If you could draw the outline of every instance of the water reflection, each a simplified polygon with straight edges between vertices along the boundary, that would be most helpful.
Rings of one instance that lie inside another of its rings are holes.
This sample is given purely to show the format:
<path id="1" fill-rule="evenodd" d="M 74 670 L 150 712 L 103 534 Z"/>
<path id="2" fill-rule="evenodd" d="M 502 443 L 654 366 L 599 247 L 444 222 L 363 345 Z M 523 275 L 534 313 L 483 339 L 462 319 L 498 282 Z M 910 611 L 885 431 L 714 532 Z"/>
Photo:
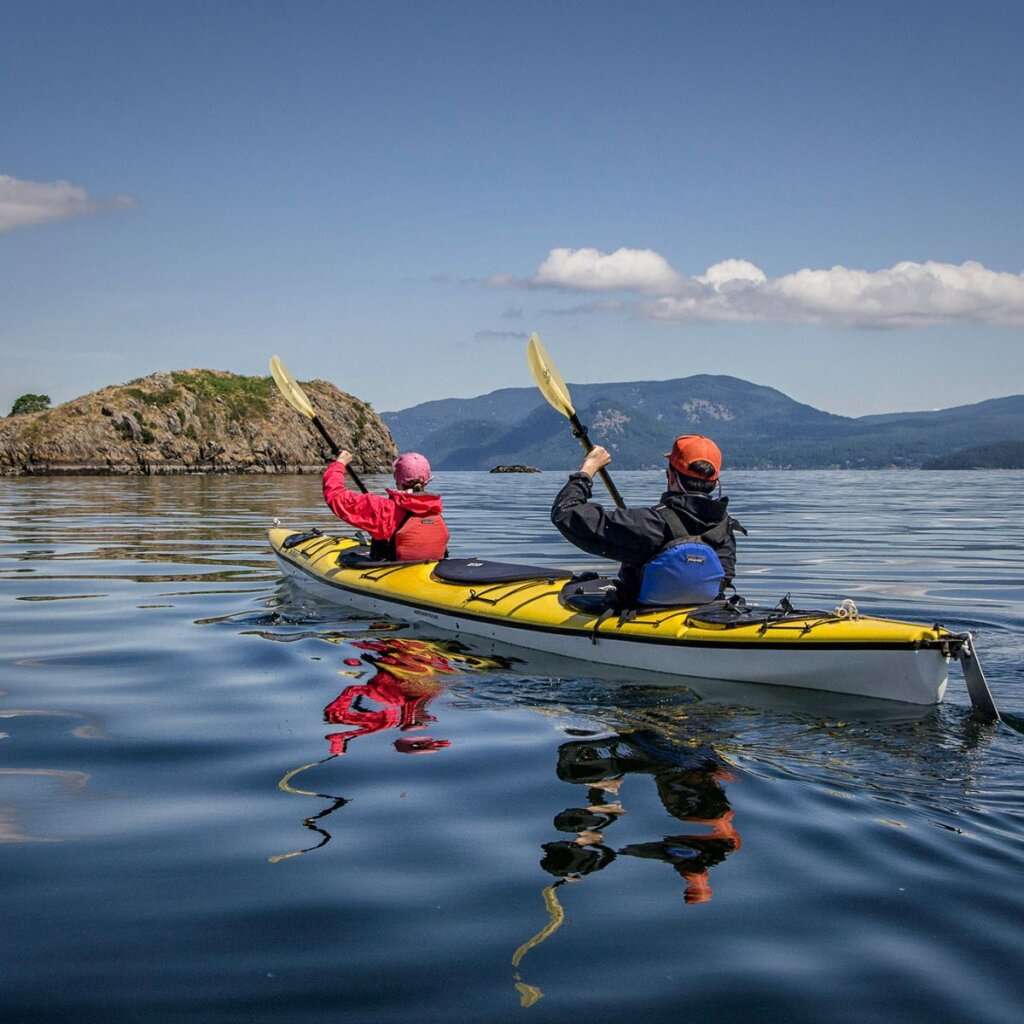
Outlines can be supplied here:
<path id="1" fill-rule="evenodd" d="M 710 871 L 742 846 L 724 786 L 736 776 L 707 736 L 698 737 L 686 716 L 663 706 L 663 718 L 647 707 L 618 711 L 605 708 L 598 716 L 602 722 L 617 721 L 613 728 L 570 729 L 571 738 L 559 745 L 554 769 L 558 779 L 580 789 L 583 798 L 554 814 L 553 827 L 562 836 L 542 844 L 539 868 L 556 879 L 541 890 L 548 921 L 513 953 L 514 982 L 522 1006 L 530 1006 L 544 996 L 543 989 L 524 980 L 519 971 L 525 957 L 559 930 L 566 919 L 558 889 L 612 866 L 619 858 L 659 861 L 671 867 L 682 881 L 681 898 L 685 904 L 702 904 L 713 899 Z M 519 659 L 475 652 L 459 641 L 424 639 L 393 635 L 395 624 L 376 623 L 358 639 L 342 632 L 260 633 L 269 639 L 290 641 L 315 637 L 339 648 L 342 675 L 352 680 L 323 709 L 323 721 L 336 728 L 326 734 L 326 756 L 289 770 L 278 783 L 281 791 L 328 802 L 301 823 L 317 837 L 311 845 L 270 857 L 273 864 L 323 848 L 332 838 L 325 820 L 350 802 L 350 797 L 302 788 L 298 778 L 306 771 L 351 753 L 353 743 L 363 737 L 394 731 L 393 748 L 399 754 L 439 754 L 451 746 L 429 705 L 454 681 L 474 673 L 485 673 L 492 683 Z M 649 779 L 665 812 L 684 827 L 669 827 L 643 841 L 614 843 L 615 827 L 628 809 L 621 793 L 628 777 Z"/>
<path id="2" fill-rule="evenodd" d="M 55 792 L 59 798 L 76 799 L 82 795 L 90 781 L 90 773 L 82 770 L 33 766 L 12 767 L 6 763 L 0 770 L 0 845 L 16 843 L 56 843 L 62 841 L 63 836 L 42 834 L 26 830 L 23 819 L 33 817 L 33 812 Z M 58 732 L 65 732 L 76 739 L 89 740 L 107 738 L 103 727 L 83 714 L 70 709 L 23 708 L 0 708 L 0 742 L 14 738 L 29 743 L 34 732 L 30 725 L 39 725 L 39 735 L 48 736 Z M 47 784 L 42 788 L 32 784 L 41 781 Z M 0 689 L 0 699 L 8 694 Z M 12 759 L 10 753 L 5 751 L 9 763 Z M 60 731 L 55 728 L 59 723 L 64 727 Z"/>
<path id="3" fill-rule="evenodd" d="M 575 838 L 550 841 L 542 846 L 541 868 L 559 880 L 541 891 L 549 920 L 541 930 L 517 948 L 512 959 L 514 982 L 522 1006 L 527 1008 L 543 997 L 543 989 L 525 982 L 518 969 L 527 953 L 551 937 L 564 923 L 565 915 L 557 888 L 609 867 L 621 856 L 655 860 L 669 864 L 683 881 L 683 901 L 688 904 L 706 903 L 712 899 L 709 871 L 742 846 L 723 784 L 736 778 L 714 747 L 704 742 L 682 745 L 673 737 L 650 728 L 588 734 L 574 730 L 581 737 L 560 744 L 555 772 L 560 780 L 584 788 L 584 806 L 569 806 L 554 816 L 554 828 Z M 628 776 L 650 776 L 662 805 L 669 815 L 689 826 L 707 830 L 668 834 L 647 842 L 629 843 L 616 849 L 606 841 L 605 833 L 628 811 L 619 794 Z"/>
<path id="4" fill-rule="evenodd" d="M 360 657 L 345 657 L 342 675 L 359 680 L 371 670 L 374 675 L 364 682 L 348 684 L 323 710 L 324 721 L 332 725 L 342 725 L 348 728 L 326 734 L 327 756 L 287 771 L 278 784 L 278 789 L 291 794 L 330 800 L 329 806 L 303 820 L 303 826 L 321 837 L 312 846 L 269 857 L 272 864 L 322 848 L 331 840 L 331 832 L 322 825 L 323 820 L 350 801 L 344 797 L 297 788 L 294 780 L 302 773 L 348 753 L 349 744 L 356 738 L 394 729 L 402 733 L 419 732 L 438 720 L 426 707 L 442 691 L 448 678 L 472 671 L 504 669 L 510 667 L 511 659 L 473 654 L 459 640 L 435 641 L 383 635 L 375 639 L 353 641 L 338 632 L 320 636 L 329 643 L 347 646 L 362 652 Z M 403 754 L 433 754 L 450 746 L 450 740 L 426 735 L 400 736 L 393 741 L 394 750 Z M 272 639 L 283 639 L 272 634 L 260 633 Z"/>
<path id="5" fill-rule="evenodd" d="M 733 825 L 733 813 L 722 786 L 735 778 L 711 745 L 681 746 L 653 730 L 646 729 L 569 741 L 560 746 L 556 771 L 560 780 L 585 787 L 587 800 L 584 807 L 569 807 L 555 816 L 554 827 L 562 833 L 573 833 L 576 838 L 545 843 L 541 867 L 557 877 L 575 880 L 609 866 L 619 856 L 659 860 L 672 866 L 684 883 L 683 897 L 686 903 L 703 903 L 713 898 L 708 871 L 740 847 L 740 838 Z M 670 834 L 648 842 L 629 844 L 616 850 L 606 844 L 604 833 L 625 811 L 618 794 L 627 775 L 650 775 L 663 807 L 674 818 L 689 825 L 707 828 L 708 832 Z"/>
<path id="6" fill-rule="evenodd" d="M 317 823 L 350 802 L 348 798 L 331 794 L 316 792 L 299 788 L 293 785 L 294 778 L 306 770 L 329 761 L 333 755 L 300 766 L 289 771 L 279 780 L 278 787 L 283 793 L 329 800 L 329 805 L 318 812 L 303 819 L 302 826 L 314 833 L 320 838 L 309 846 L 270 856 L 267 861 L 274 864 L 317 850 L 326 845 L 332 838 L 331 832 Z"/>
<path id="7" fill-rule="evenodd" d="M 472 671 L 487 671 L 509 668 L 513 659 L 475 654 L 457 640 L 437 641 L 387 636 L 382 638 L 352 642 L 350 646 L 362 652 L 361 658 L 344 658 L 349 669 L 342 674 L 360 678 L 365 672 L 364 665 L 375 672 L 368 682 L 348 685 L 324 709 L 324 720 L 330 724 L 350 726 L 346 731 L 327 733 L 330 757 L 344 755 L 353 738 L 392 729 L 407 733 L 424 729 L 437 718 L 427 711 L 427 706 L 443 689 L 448 678 Z M 450 746 L 450 740 L 425 736 L 404 736 L 393 740 L 396 751 L 406 754 L 433 754 Z"/>
<path id="8" fill-rule="evenodd" d="M 84 789 L 90 779 L 87 772 L 44 768 L 0 768 L 0 778 L 11 778 L 20 780 L 40 778 L 53 783 L 70 795 L 76 795 Z M 0 804 L 0 844 L 15 843 L 54 843 L 62 841 L 59 837 L 32 834 L 25 832 L 19 822 L 17 804 Z"/>
<path id="9" fill-rule="evenodd" d="M 437 719 L 427 711 L 427 705 L 443 688 L 443 681 L 437 677 L 451 675 L 458 671 L 453 662 L 453 652 L 443 650 L 440 644 L 427 641 L 393 637 L 384 639 L 354 642 L 351 646 L 364 652 L 362 658 L 346 658 L 345 665 L 356 666 L 364 664 L 374 669 L 374 675 L 366 683 L 348 685 L 324 709 L 324 720 L 330 724 L 349 726 L 348 730 L 330 733 L 326 736 L 331 756 L 346 754 L 350 741 L 357 737 L 392 729 L 406 732 L 422 730 Z M 450 746 L 450 740 L 425 736 L 399 737 L 393 742 L 396 751 L 407 754 L 430 754 Z"/>

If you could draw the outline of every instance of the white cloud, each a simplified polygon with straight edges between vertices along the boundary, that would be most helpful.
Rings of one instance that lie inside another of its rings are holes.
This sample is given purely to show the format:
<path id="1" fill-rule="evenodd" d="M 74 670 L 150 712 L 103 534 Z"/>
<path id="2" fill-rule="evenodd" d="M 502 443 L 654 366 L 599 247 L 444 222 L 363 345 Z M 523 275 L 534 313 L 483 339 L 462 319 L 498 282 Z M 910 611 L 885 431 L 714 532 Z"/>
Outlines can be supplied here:
<path id="1" fill-rule="evenodd" d="M 531 279 L 517 279 L 503 274 L 489 283 L 506 286 L 542 287 L 591 292 L 633 291 L 652 296 L 637 307 L 640 315 L 661 321 L 773 321 L 879 327 L 919 326 L 955 321 L 969 321 L 1003 325 L 1024 325 L 1024 275 L 995 271 L 971 260 L 960 264 L 903 261 L 889 268 L 872 271 L 835 266 L 829 269 L 805 269 L 770 279 L 761 268 L 744 259 L 728 259 L 708 267 L 704 273 L 689 278 L 679 273 L 659 254 L 651 250 L 620 249 L 608 255 L 589 248 L 575 250 L 560 248 L 552 250 Z M 600 308 L 600 303 L 591 303 L 587 311 Z"/>
<path id="2" fill-rule="evenodd" d="M 978 262 L 968 261 L 958 265 L 929 261 L 922 263 L 903 261 L 890 268 L 872 272 L 836 267 L 825 271 L 803 270 L 778 278 L 772 285 L 788 305 L 805 312 L 809 319 L 841 318 L 853 323 L 862 322 L 905 326 L 963 319 L 1007 324 L 1024 323 L 1024 276 L 990 270 Z"/>
<path id="3" fill-rule="evenodd" d="M 740 259 L 727 259 L 708 268 L 703 275 L 699 275 L 695 280 L 719 290 L 738 284 L 754 283 L 761 284 L 766 281 L 766 275 L 761 269 L 751 262 Z"/>
<path id="4" fill-rule="evenodd" d="M 608 255 L 592 248 L 573 249 L 558 248 L 551 250 L 531 280 L 534 285 L 544 287 L 567 288 L 589 291 L 630 290 L 657 293 L 677 286 L 680 276 L 661 255 L 651 250 L 621 248 Z"/>
<path id="5" fill-rule="evenodd" d="M 134 206 L 134 200 L 127 196 L 118 196 L 108 200 L 98 200 L 88 194 L 85 189 L 62 180 L 54 182 L 35 182 L 22 180 L 6 175 L 0 175 L 0 233 L 28 226 L 93 214 L 104 208 Z"/>

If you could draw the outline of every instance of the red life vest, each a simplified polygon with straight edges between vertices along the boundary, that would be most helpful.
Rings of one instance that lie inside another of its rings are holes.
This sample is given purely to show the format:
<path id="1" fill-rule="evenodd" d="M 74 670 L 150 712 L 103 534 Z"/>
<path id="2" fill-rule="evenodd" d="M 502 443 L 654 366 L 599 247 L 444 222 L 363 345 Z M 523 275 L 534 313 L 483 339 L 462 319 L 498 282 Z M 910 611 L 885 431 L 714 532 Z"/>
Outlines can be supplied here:
<path id="1" fill-rule="evenodd" d="M 418 515 L 410 513 L 393 536 L 394 556 L 397 561 L 439 560 L 445 557 L 449 538 L 449 531 L 441 513 Z"/>

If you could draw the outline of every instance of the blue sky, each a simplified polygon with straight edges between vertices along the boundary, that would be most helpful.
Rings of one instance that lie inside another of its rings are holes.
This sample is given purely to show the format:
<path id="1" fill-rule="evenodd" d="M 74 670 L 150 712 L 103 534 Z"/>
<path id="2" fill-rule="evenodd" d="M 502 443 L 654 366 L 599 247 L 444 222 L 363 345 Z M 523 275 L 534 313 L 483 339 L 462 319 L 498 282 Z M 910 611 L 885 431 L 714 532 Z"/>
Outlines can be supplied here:
<path id="1" fill-rule="evenodd" d="M 530 382 L 523 355 L 526 334 L 538 330 L 570 381 L 653 379 L 705 372 L 743 376 L 830 411 L 852 414 L 946 406 L 1024 391 L 1024 204 L 1021 187 L 1024 6 L 1018 3 L 705 4 L 673 3 L 182 3 L 33 4 L 7 19 L 0 40 L 0 346 L 7 371 L 0 382 L 0 412 L 22 391 L 47 391 L 55 401 L 160 369 L 206 366 L 260 374 L 275 351 L 301 379 L 320 375 L 385 409 Z"/>

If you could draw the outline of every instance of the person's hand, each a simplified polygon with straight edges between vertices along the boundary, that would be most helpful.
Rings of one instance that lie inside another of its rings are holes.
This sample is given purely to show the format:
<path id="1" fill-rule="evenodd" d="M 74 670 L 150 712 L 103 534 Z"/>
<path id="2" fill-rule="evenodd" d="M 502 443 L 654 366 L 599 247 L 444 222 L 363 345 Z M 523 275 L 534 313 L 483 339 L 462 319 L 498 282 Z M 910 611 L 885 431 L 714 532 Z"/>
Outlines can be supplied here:
<path id="1" fill-rule="evenodd" d="M 582 463 L 580 471 L 586 474 L 592 478 L 612 461 L 610 453 L 603 447 L 599 446 L 595 446 L 587 455 Z"/>
<path id="2" fill-rule="evenodd" d="M 353 454 L 347 450 L 341 450 L 336 457 L 336 461 L 342 464 L 343 466 L 347 466 L 353 459 Z"/>

